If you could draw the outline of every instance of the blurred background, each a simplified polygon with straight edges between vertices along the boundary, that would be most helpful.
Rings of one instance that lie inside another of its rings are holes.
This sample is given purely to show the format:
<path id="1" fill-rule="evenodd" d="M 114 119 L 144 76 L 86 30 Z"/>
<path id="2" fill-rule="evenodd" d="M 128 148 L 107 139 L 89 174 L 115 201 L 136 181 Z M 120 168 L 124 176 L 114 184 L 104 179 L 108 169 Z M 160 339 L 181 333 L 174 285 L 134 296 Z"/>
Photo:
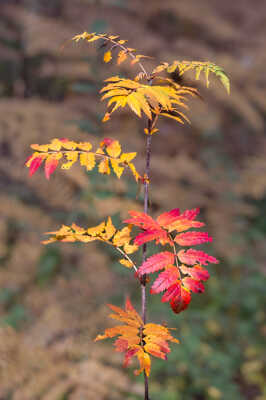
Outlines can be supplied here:
<path id="1" fill-rule="evenodd" d="M 84 31 L 117 33 L 140 53 L 155 57 L 145 62 L 146 68 L 152 68 L 162 61 L 185 60 L 208 60 L 222 66 L 229 75 L 232 83 L 231 96 L 227 95 L 220 83 L 213 78 L 208 91 L 201 80 L 194 82 L 188 74 L 180 80 L 183 85 L 196 85 L 205 100 L 191 101 L 188 114 L 192 125 L 181 126 L 173 121 L 160 120 L 160 134 L 154 135 L 152 146 L 151 212 L 155 215 L 173 208 L 201 208 L 201 216 L 214 240 L 208 251 L 221 260 L 220 264 L 210 267 L 211 276 L 204 295 L 196 295 L 186 312 L 175 316 L 157 296 L 148 299 L 148 319 L 157 322 L 167 321 L 168 326 L 177 328 L 176 335 L 181 341 L 180 345 L 173 345 L 168 361 L 153 359 L 151 379 L 151 400 L 266 400 L 265 373 L 265 325 L 266 148 L 265 124 L 266 112 L 266 76 L 265 72 L 266 4 L 263 0 L 220 1 L 216 0 L 148 0 L 0 0 L 0 311 L 0 400 L 142 400 L 142 377 L 138 378 L 121 367 L 122 355 L 114 352 L 110 342 L 93 343 L 94 337 L 109 325 L 106 303 L 122 305 L 127 293 L 138 310 L 140 294 L 130 271 L 123 269 L 110 249 L 96 244 L 78 246 L 63 244 L 42 246 L 43 232 L 55 230 L 62 224 L 95 225 L 110 214 L 119 227 L 129 209 L 142 209 L 142 196 L 136 199 L 137 187 L 129 175 L 120 181 L 94 173 L 87 174 L 79 166 L 67 172 L 57 170 L 48 183 L 40 171 L 30 179 L 23 163 L 30 153 L 29 144 L 34 143 L 42 144 L 57 136 L 98 143 L 105 136 L 119 139 L 126 151 L 138 151 L 137 169 L 143 171 L 144 144 L 143 125 L 135 116 L 126 111 L 114 114 L 113 119 L 105 124 L 100 123 L 105 109 L 98 93 L 104 79 L 112 75 L 135 76 L 138 69 L 125 62 L 120 67 L 102 62 L 103 50 L 96 45 L 68 43 L 61 52 L 59 47 L 73 36 Z"/>

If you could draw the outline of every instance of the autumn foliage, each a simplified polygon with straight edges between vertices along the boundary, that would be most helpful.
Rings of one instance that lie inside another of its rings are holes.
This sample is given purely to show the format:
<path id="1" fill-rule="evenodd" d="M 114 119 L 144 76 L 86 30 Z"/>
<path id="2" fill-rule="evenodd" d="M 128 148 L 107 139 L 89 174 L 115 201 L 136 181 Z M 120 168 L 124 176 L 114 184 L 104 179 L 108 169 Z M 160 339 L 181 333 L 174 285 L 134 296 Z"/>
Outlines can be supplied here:
<path id="1" fill-rule="evenodd" d="M 164 62 L 160 64 L 148 74 L 142 63 L 143 59 L 150 58 L 136 53 L 135 49 L 126 46 L 127 41 L 115 35 L 89 33 L 85 32 L 74 37 L 73 41 L 78 42 L 84 40 L 89 43 L 100 40 L 106 49 L 103 58 L 104 63 L 108 63 L 115 59 L 119 65 L 128 60 L 140 70 L 131 80 L 116 75 L 105 80 L 105 85 L 100 91 L 102 100 L 107 100 L 107 109 L 102 122 L 108 121 L 115 110 L 127 107 L 139 118 L 144 118 L 147 122 L 144 132 L 147 141 L 146 168 L 142 175 L 138 173 L 133 161 L 137 155 L 135 152 L 123 153 L 119 141 L 106 137 L 94 151 L 91 142 L 77 142 L 62 138 L 53 140 L 48 144 L 34 144 L 30 147 L 35 151 L 26 162 L 31 177 L 44 164 L 45 175 L 48 180 L 57 168 L 68 169 L 77 162 L 91 172 L 97 164 L 99 174 L 110 175 L 111 171 L 119 179 L 126 168 L 130 171 L 137 183 L 144 186 L 144 212 L 133 210 L 129 211 L 130 217 L 124 221 L 125 225 L 122 229 L 116 228 L 110 218 L 94 227 L 85 228 L 77 226 L 74 222 L 71 226 L 64 225 L 56 231 L 47 233 L 51 236 L 42 243 L 47 244 L 55 241 L 88 243 L 94 241 L 103 242 L 114 247 L 119 255 L 121 264 L 129 269 L 133 267 L 135 280 L 142 287 L 142 316 L 139 315 L 128 298 L 124 310 L 113 305 L 108 306 L 113 312 L 110 317 L 124 324 L 106 329 L 103 335 L 97 335 L 96 341 L 117 336 L 115 343 L 116 351 L 125 353 L 124 366 L 128 365 L 134 356 L 138 359 L 139 367 L 135 374 L 145 373 L 145 400 L 148 399 L 147 378 L 150 374 L 151 362 L 150 355 L 166 360 L 166 356 L 170 351 L 168 341 L 179 343 L 170 333 L 168 327 L 146 322 L 145 288 L 148 284 L 148 274 L 159 273 L 150 288 L 150 294 L 162 294 L 161 302 L 168 302 L 175 313 L 183 312 L 190 303 L 192 293 L 204 293 L 204 283 L 210 276 L 206 266 L 218 263 L 217 259 L 201 250 L 189 247 L 212 242 L 212 237 L 206 232 L 197 229 L 204 227 L 204 223 L 196 219 L 199 213 L 198 208 L 181 212 L 178 207 L 166 212 L 153 219 L 148 213 L 148 193 L 150 178 L 151 136 L 159 131 L 156 125 L 160 117 L 168 117 L 182 124 L 190 121 L 184 111 L 188 110 L 187 100 L 192 97 L 200 97 L 197 88 L 179 85 L 170 75 L 176 71 L 180 76 L 189 71 L 194 72 L 197 80 L 203 72 L 207 88 L 211 74 L 217 77 L 229 93 L 230 89 L 229 80 L 221 67 L 209 62 L 185 61 L 175 61 L 171 64 Z M 159 249 L 150 257 L 146 258 L 146 245 L 153 240 Z M 143 253 L 143 262 L 139 266 L 134 256 L 141 249 Z"/>

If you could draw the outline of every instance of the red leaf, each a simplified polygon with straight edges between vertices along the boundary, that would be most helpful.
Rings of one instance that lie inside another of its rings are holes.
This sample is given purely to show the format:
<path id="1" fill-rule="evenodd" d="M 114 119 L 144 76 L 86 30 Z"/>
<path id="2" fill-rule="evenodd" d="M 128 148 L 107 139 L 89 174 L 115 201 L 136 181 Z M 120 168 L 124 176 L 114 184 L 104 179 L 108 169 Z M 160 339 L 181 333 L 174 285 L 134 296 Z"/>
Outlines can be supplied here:
<path id="1" fill-rule="evenodd" d="M 194 267 L 187 267 L 183 265 L 180 268 L 183 274 L 187 274 L 191 276 L 193 278 L 197 280 L 201 280 L 205 281 L 209 279 L 210 276 L 208 271 L 206 269 L 199 265 L 195 265 Z"/>
<path id="2" fill-rule="evenodd" d="M 130 214 L 132 218 L 128 219 L 124 221 L 123 222 L 134 225 L 147 230 L 160 230 L 161 228 L 159 224 L 155 221 L 148 215 L 146 213 L 134 211 L 129 211 L 129 215 Z"/>
<path id="3" fill-rule="evenodd" d="M 176 208 L 168 212 L 166 212 L 157 217 L 157 221 L 162 227 L 167 228 L 168 225 L 172 223 L 176 220 L 179 215 L 180 217 L 180 212 L 179 208 Z"/>
<path id="4" fill-rule="evenodd" d="M 124 339 L 120 338 L 118 338 L 115 342 L 116 351 L 121 352 L 123 352 L 127 350 L 128 348 L 128 341 Z"/>
<path id="5" fill-rule="evenodd" d="M 171 240 L 168 238 L 167 233 L 167 232 L 162 229 L 158 230 L 147 230 L 144 232 L 143 232 L 136 236 L 133 243 L 139 246 L 147 242 L 154 240 L 156 240 L 156 244 L 157 243 L 161 242 L 159 243 L 163 244 L 167 243 L 171 243 Z"/>
<path id="6" fill-rule="evenodd" d="M 179 281 L 172 285 L 171 285 L 162 297 L 161 301 L 164 302 L 170 301 L 172 299 L 180 296 L 181 292 L 181 282 Z"/>
<path id="7" fill-rule="evenodd" d="M 43 161 L 43 157 L 36 157 L 31 161 L 29 171 L 29 175 L 32 176 L 38 169 L 41 165 Z"/>
<path id="8" fill-rule="evenodd" d="M 181 246 L 186 246 L 195 245 L 207 242 L 211 242 L 213 238 L 209 236 L 207 232 L 203 232 L 189 231 L 191 232 L 187 232 L 176 235 L 174 241 L 180 245 Z"/>
<path id="9" fill-rule="evenodd" d="M 141 275 L 155 272 L 156 271 L 160 270 L 166 267 L 170 264 L 174 264 L 174 254 L 170 252 L 165 251 L 154 255 L 150 257 L 142 264 L 138 270 L 138 273 Z"/>
<path id="10" fill-rule="evenodd" d="M 170 303 L 172 309 L 175 313 L 179 313 L 187 308 L 191 300 L 191 293 L 183 287 L 181 287 L 181 290 L 179 295 L 171 300 Z"/>
<path id="11" fill-rule="evenodd" d="M 46 160 L 45 165 L 45 175 L 48 180 L 49 180 L 51 175 L 55 170 L 58 164 L 58 160 L 54 158 L 50 157 L 49 156 Z"/>
<path id="12" fill-rule="evenodd" d="M 139 348 L 132 348 L 134 349 L 130 349 L 126 352 L 124 361 L 123 366 L 126 367 L 128 366 L 131 361 L 132 357 L 139 351 Z"/>
<path id="13" fill-rule="evenodd" d="M 105 138 L 104 138 L 100 145 L 103 146 L 107 146 L 111 145 L 114 141 L 114 139 L 107 137 Z"/>
<path id="14" fill-rule="evenodd" d="M 165 271 L 161 272 L 153 284 L 150 291 L 151 294 L 158 293 L 159 293 L 167 289 L 172 285 L 179 279 L 180 279 L 180 274 L 178 269 L 174 266 L 169 266 Z"/>
<path id="15" fill-rule="evenodd" d="M 195 279 L 188 277 L 186 277 L 182 279 L 182 282 L 185 287 L 195 293 L 203 293 L 205 289 L 203 284 L 199 280 L 195 280 Z"/>
<path id="16" fill-rule="evenodd" d="M 216 264 L 220 262 L 214 257 L 207 254 L 200 250 L 188 249 L 187 251 L 183 250 L 178 251 L 178 256 L 181 262 L 186 264 L 189 265 L 193 265 L 198 262 L 203 265 L 208 265 L 208 262 Z"/>
<path id="17" fill-rule="evenodd" d="M 197 221 L 192 221 L 188 219 L 184 219 L 180 217 L 170 225 L 167 228 L 169 232 L 171 232 L 175 230 L 179 232 L 181 232 L 187 230 L 191 228 L 199 228 L 205 225 L 204 223 Z"/>
<path id="18" fill-rule="evenodd" d="M 191 221 L 195 219 L 195 217 L 199 214 L 200 210 L 199 208 L 194 208 L 196 209 L 187 210 L 179 216 L 185 219 L 191 220 Z"/>

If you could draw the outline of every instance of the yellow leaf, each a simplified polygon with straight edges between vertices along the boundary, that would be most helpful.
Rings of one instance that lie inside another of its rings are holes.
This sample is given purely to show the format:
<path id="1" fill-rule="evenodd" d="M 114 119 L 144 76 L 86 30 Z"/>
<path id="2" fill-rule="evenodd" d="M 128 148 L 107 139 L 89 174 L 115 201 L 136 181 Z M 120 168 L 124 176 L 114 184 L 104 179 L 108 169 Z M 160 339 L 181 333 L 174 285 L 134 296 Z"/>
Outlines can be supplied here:
<path id="1" fill-rule="evenodd" d="M 134 176 L 136 180 L 137 183 L 141 177 L 139 173 L 137 171 L 133 163 L 129 163 L 128 165 Z"/>
<path id="2" fill-rule="evenodd" d="M 120 259 L 119 262 L 124 266 L 128 268 L 132 268 L 133 267 L 133 263 L 130 261 L 126 259 Z"/>
<path id="3" fill-rule="evenodd" d="M 136 245 L 131 245 L 127 243 L 123 246 L 123 248 L 126 254 L 131 254 L 138 250 L 139 247 Z"/>
<path id="4" fill-rule="evenodd" d="M 150 356 L 141 349 L 142 350 L 138 351 L 137 355 L 140 365 L 140 369 L 133 372 L 137 375 L 138 375 L 144 370 L 148 378 L 150 374 L 151 363 Z"/>
<path id="5" fill-rule="evenodd" d="M 119 161 L 112 159 L 110 161 L 114 172 L 118 178 L 120 178 L 124 170 L 124 167 L 120 166 Z"/>
<path id="6" fill-rule="evenodd" d="M 86 167 L 88 171 L 93 169 L 95 165 L 95 155 L 92 153 L 83 153 L 81 154 L 80 155 L 80 162 L 81 166 L 86 166 Z"/>
<path id="7" fill-rule="evenodd" d="M 132 111 L 140 117 L 141 117 L 141 109 L 140 104 L 135 92 L 132 92 L 127 98 L 127 102 L 128 106 L 132 109 Z"/>
<path id="8" fill-rule="evenodd" d="M 110 118 L 110 113 L 107 112 L 104 116 L 102 120 L 102 122 L 105 122 L 109 120 Z"/>
<path id="9" fill-rule="evenodd" d="M 105 222 L 102 222 L 102 223 L 94 227 L 88 228 L 87 231 L 88 235 L 92 236 L 96 236 L 101 234 L 104 231 L 105 227 Z"/>
<path id="10" fill-rule="evenodd" d="M 119 65 L 127 59 L 127 52 L 126 50 L 122 50 L 118 53 L 117 64 Z"/>
<path id="11" fill-rule="evenodd" d="M 115 89 L 107 91 L 106 92 L 101 98 L 101 100 L 103 100 L 110 97 L 121 96 L 127 95 L 129 94 L 129 90 L 121 88 L 115 88 Z M 109 103 L 108 104 L 109 106 Z"/>
<path id="12" fill-rule="evenodd" d="M 77 146 L 77 145 L 78 144 L 73 141 L 62 139 L 61 141 L 63 149 L 71 150 L 75 150 Z"/>
<path id="13" fill-rule="evenodd" d="M 67 169 L 71 168 L 72 165 L 77 161 L 78 157 L 78 152 L 74 151 L 70 151 L 72 152 L 69 152 L 65 154 L 68 161 L 69 162 L 67 162 L 63 164 L 62 164 L 61 168 L 63 169 Z"/>
<path id="14" fill-rule="evenodd" d="M 105 63 L 111 62 L 110 61 L 112 58 L 112 54 L 110 50 L 106 52 L 105 51 L 104 57 L 103 59 Z"/>
<path id="15" fill-rule="evenodd" d="M 99 173 L 106 174 L 110 175 L 110 171 L 109 160 L 106 158 L 102 160 L 99 164 L 98 169 Z"/>
<path id="16" fill-rule="evenodd" d="M 113 243 L 114 245 L 119 247 L 124 245 L 130 242 L 131 238 L 130 235 L 131 229 L 128 227 L 124 227 L 121 231 L 117 231 L 113 239 Z"/>
<path id="17" fill-rule="evenodd" d="M 93 145 L 89 142 L 79 142 L 81 143 L 77 143 L 78 150 L 79 149 L 85 151 L 87 151 L 91 150 L 92 146 Z"/>
<path id="18" fill-rule="evenodd" d="M 137 154 L 136 152 L 133 152 L 129 153 L 125 153 L 121 154 L 120 158 L 121 162 L 127 163 L 131 162 L 136 156 Z"/>
<path id="19" fill-rule="evenodd" d="M 30 147 L 34 150 L 42 152 L 43 150 L 43 152 L 47 152 L 49 148 L 49 145 L 42 145 L 36 144 L 32 144 Z"/>
<path id="20" fill-rule="evenodd" d="M 49 149 L 51 150 L 58 151 L 60 150 L 62 146 L 62 142 L 58 139 L 53 139 L 49 145 Z"/>
<path id="21" fill-rule="evenodd" d="M 102 237 L 106 240 L 112 239 L 110 238 L 115 234 L 116 230 L 116 228 L 114 226 L 110 217 L 109 216 L 105 227 L 105 232 L 106 233 L 102 234 Z"/>
<path id="22" fill-rule="evenodd" d="M 106 147 L 106 151 L 109 156 L 116 158 L 120 155 L 121 151 L 121 146 L 119 142 L 120 141 L 114 140 L 111 144 Z"/>

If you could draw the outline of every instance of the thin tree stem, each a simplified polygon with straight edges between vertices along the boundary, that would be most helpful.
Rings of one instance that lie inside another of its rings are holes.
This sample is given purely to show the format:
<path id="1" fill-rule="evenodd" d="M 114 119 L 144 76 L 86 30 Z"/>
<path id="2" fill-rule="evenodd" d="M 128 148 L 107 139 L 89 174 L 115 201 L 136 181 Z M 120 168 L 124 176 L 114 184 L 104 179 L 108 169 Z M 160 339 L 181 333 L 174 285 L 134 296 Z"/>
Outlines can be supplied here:
<path id="1" fill-rule="evenodd" d="M 151 146 L 151 142 L 152 136 L 148 133 L 146 143 L 146 161 L 145 172 L 144 195 L 144 212 L 147 213 L 149 206 L 149 192 L 150 170 Z M 146 323 L 147 306 L 146 293 L 146 275 L 143 275 L 141 282 L 141 287 L 142 309 L 142 318 L 145 325 Z M 144 400 L 150 400 L 149 395 L 148 378 L 144 370 L 144 383 L 145 391 Z M 147 248 L 146 243 L 143 246 L 143 263 L 146 258 Z M 152 127 L 152 120 L 148 120 L 148 132 L 150 133 Z"/>

